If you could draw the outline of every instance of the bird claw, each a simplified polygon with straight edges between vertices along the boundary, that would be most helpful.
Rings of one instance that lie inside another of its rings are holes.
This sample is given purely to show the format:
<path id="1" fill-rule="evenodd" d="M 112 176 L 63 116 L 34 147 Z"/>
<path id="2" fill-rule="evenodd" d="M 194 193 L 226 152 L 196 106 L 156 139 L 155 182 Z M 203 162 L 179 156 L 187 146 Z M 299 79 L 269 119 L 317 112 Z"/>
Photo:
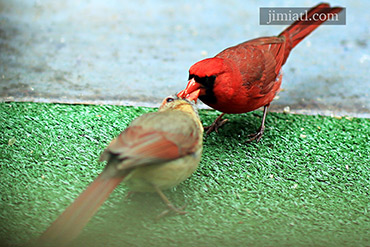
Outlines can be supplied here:
<path id="1" fill-rule="evenodd" d="M 259 142 L 263 135 L 265 127 L 263 125 L 256 133 L 248 135 L 248 137 L 252 137 L 245 142 L 249 143 L 253 141 L 256 140 L 257 144 Z"/>
<path id="2" fill-rule="evenodd" d="M 164 210 L 163 212 L 156 217 L 157 219 L 158 220 L 163 217 L 170 213 L 172 211 L 178 214 L 183 215 L 187 213 L 186 211 L 182 211 L 186 208 L 186 205 L 183 206 L 179 208 L 177 208 L 173 205 L 172 204 L 168 204 L 168 209 Z"/>
<path id="3" fill-rule="evenodd" d="M 130 198 L 131 196 L 132 195 L 136 193 L 133 191 L 128 191 L 125 197 L 124 196 L 124 200 L 126 200 Z"/>
<path id="4" fill-rule="evenodd" d="M 204 127 L 205 132 L 206 130 L 206 135 L 209 135 L 211 132 L 216 131 L 214 132 L 218 133 L 218 129 L 225 124 L 228 120 L 229 119 L 222 119 L 222 116 L 225 114 L 220 115 L 210 126 L 208 126 Z"/>

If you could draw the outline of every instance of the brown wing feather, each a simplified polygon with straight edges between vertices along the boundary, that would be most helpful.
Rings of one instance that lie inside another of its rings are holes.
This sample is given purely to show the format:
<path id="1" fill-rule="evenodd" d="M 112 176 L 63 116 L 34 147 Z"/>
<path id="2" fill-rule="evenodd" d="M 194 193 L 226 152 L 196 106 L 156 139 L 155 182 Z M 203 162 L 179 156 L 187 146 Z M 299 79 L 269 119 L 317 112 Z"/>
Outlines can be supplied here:
<path id="1" fill-rule="evenodd" d="M 199 136 L 195 133 L 196 129 L 192 127 L 196 121 L 192 119 L 187 114 L 179 111 L 165 111 L 145 115 L 137 119 L 123 132 L 115 139 L 114 139 L 101 156 L 101 160 L 107 160 L 111 154 L 115 154 L 120 160 L 129 159 L 131 162 L 122 162 L 119 167 L 121 169 L 128 169 L 142 165 L 172 160 L 194 152 L 196 150 Z"/>

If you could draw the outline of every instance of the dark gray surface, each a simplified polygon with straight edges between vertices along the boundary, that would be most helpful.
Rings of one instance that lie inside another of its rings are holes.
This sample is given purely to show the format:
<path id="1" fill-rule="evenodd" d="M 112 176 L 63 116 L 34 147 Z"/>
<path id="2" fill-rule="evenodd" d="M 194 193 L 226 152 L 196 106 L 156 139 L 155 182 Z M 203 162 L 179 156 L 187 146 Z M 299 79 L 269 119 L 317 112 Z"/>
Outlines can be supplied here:
<path id="1" fill-rule="evenodd" d="M 223 49 L 255 37 L 276 35 L 283 30 L 286 26 L 259 26 L 258 21 L 259 7 L 315 6 L 317 1 L 306 1 L 299 3 L 292 1 L 213 1 L 201 2 L 193 0 L 181 3 L 176 1 L 82 1 L 31 1 L 23 0 L 11 1 L 1 0 L 0 8 L 0 101 L 25 101 L 79 103 L 98 103 L 155 106 L 166 96 L 182 89 L 186 86 L 189 67 L 197 61 L 214 55 Z M 331 114 L 335 115 L 348 114 L 354 116 L 370 117 L 370 81 L 367 73 L 370 67 L 370 28 L 369 1 L 353 0 L 355 1 L 334 1 L 330 4 L 347 7 L 347 26 L 321 26 L 295 48 L 284 68 L 283 90 L 272 105 L 277 111 L 287 106 L 294 112 Z"/>

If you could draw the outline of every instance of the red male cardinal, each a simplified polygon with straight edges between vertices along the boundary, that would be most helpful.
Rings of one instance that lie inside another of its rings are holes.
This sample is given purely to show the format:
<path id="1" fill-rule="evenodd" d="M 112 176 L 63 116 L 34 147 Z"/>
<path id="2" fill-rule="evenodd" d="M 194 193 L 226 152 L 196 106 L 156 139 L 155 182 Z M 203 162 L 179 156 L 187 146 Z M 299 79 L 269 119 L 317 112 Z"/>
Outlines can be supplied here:
<path id="1" fill-rule="evenodd" d="M 263 134 L 265 126 L 264 125 L 268 107 L 275 96 L 279 91 L 282 80 L 281 68 L 285 63 L 291 51 L 297 44 L 331 16 L 340 12 L 343 9 L 339 7 L 331 8 L 329 4 L 322 3 L 308 11 L 309 12 L 302 19 L 295 22 L 276 37 L 263 37 L 251 40 L 226 49 L 221 52 L 214 57 L 202 60 L 194 64 L 189 71 L 189 81 L 186 89 L 180 92 L 177 96 L 184 98 L 196 91 L 200 89 L 199 99 L 206 104 L 215 109 L 223 112 L 208 129 L 207 134 L 217 129 L 228 120 L 222 120 L 222 116 L 226 113 L 244 113 L 252 111 L 264 106 L 263 116 L 261 125 L 259 129 L 248 141 L 259 141 Z"/>
<path id="2" fill-rule="evenodd" d="M 100 161 L 108 161 L 105 169 L 96 179 L 57 219 L 42 235 L 38 240 L 38 244 L 55 246 L 64 245 L 75 238 L 115 188 L 123 181 L 127 184 L 132 191 L 147 192 L 157 192 L 171 210 L 181 214 L 185 212 L 175 208 L 161 191 L 175 186 L 190 176 L 197 168 L 201 158 L 202 148 L 203 129 L 195 105 L 186 99 L 180 99 L 176 96 L 170 96 L 165 99 L 157 112 L 146 114 L 134 120 L 125 131 L 110 143 L 100 157 Z M 195 92 L 194 97 L 199 97 Z"/>

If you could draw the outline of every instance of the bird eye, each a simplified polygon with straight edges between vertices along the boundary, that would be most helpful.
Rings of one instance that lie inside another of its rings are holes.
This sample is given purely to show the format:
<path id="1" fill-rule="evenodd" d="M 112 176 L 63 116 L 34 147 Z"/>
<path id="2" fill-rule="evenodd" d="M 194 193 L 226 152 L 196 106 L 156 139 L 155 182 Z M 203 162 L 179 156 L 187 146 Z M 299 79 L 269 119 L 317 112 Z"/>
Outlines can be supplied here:
<path id="1" fill-rule="evenodd" d="M 174 101 L 174 98 L 170 97 L 169 96 L 166 100 L 166 102 L 170 102 Z"/>

